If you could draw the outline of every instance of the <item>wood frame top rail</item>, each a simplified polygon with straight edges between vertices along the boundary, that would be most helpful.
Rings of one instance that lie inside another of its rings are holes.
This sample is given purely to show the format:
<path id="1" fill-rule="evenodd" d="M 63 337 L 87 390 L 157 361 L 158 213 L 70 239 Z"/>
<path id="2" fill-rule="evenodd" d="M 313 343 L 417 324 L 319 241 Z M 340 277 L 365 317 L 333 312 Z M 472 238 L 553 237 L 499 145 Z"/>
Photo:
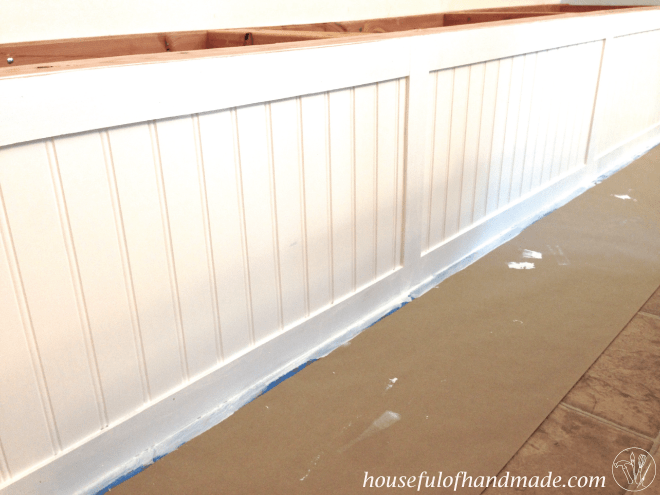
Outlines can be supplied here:
<path id="1" fill-rule="evenodd" d="M 62 70 L 142 63 L 153 63 L 203 57 L 213 57 L 258 51 L 300 48 L 333 44 L 340 40 L 366 40 L 414 35 L 421 30 L 428 34 L 439 30 L 460 28 L 473 29 L 470 25 L 477 23 L 515 23 L 569 16 L 602 15 L 620 13 L 622 9 L 613 9 L 600 6 L 588 6 L 591 10 L 583 12 L 561 12 L 525 10 L 540 6 L 529 6 L 505 11 L 479 10 L 357 21 L 288 26 L 141 34 L 0 44 L 0 78 L 38 74 Z M 625 6 L 625 10 L 654 9 L 659 7 L 639 6 L 635 7 Z M 286 43 L 276 48 L 268 45 Z"/>
<path id="2" fill-rule="evenodd" d="M 346 33 L 327 33 L 298 31 L 294 32 L 284 32 L 280 30 L 258 29 L 233 29 L 231 30 L 219 30 L 161 33 L 54 40 L 39 42 L 31 42 L 4 44 L 0 45 L 0 55 L 6 59 L 12 58 L 11 67 L 30 65 L 44 66 L 51 63 L 77 60 L 98 59 L 122 56 L 152 54 L 172 52 L 184 52 L 217 48 L 272 44 L 286 42 L 333 38 L 346 35 Z"/>

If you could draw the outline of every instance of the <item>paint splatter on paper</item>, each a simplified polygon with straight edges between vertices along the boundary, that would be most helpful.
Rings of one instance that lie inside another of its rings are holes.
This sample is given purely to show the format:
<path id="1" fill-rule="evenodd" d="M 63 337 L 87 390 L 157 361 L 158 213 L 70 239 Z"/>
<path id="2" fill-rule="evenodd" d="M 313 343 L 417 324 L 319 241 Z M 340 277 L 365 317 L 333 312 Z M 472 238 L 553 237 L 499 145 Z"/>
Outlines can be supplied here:
<path id="1" fill-rule="evenodd" d="M 550 253 L 556 258 L 558 265 L 564 266 L 566 265 L 570 265 L 570 262 L 562 250 L 558 245 L 553 248 L 549 245 L 547 247 Z"/>
<path id="2" fill-rule="evenodd" d="M 542 259 L 542 253 L 526 249 L 524 249 L 522 254 L 523 258 Z"/>
<path id="3" fill-rule="evenodd" d="M 389 380 L 390 383 L 387 385 L 385 390 L 387 391 L 392 388 L 395 383 L 397 382 L 398 378 L 395 377 L 395 378 Z"/>
<path id="4" fill-rule="evenodd" d="M 340 453 L 345 451 L 357 443 L 391 426 L 400 420 L 401 416 L 397 413 L 390 411 L 386 411 L 369 426 L 363 433 L 343 447 L 339 449 Z"/>
<path id="5" fill-rule="evenodd" d="M 526 262 L 516 263 L 518 262 L 509 262 L 507 267 L 514 269 L 534 269 L 535 267 L 534 263 Z"/>

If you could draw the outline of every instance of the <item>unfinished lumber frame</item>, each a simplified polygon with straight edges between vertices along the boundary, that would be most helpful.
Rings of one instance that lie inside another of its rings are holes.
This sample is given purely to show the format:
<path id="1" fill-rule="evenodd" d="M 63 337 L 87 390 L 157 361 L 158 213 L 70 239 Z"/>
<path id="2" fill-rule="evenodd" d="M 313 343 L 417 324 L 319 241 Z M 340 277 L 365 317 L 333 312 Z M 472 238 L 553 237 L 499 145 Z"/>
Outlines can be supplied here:
<path id="1" fill-rule="evenodd" d="M 275 26 L 263 28 L 231 29 L 142 34 L 53 40 L 0 44 L 0 76 L 16 74 L 15 67 L 30 66 L 33 71 L 63 67 L 52 63 L 171 53 L 178 53 L 176 60 L 189 53 L 213 49 L 330 39 L 360 34 L 402 32 L 407 31 L 559 15 L 569 13 L 581 13 L 634 8 L 629 6 L 579 6 L 559 4 L 480 9 L 432 14 L 353 21 Z M 143 62 L 150 60 L 142 57 L 134 61 Z M 103 65 L 104 61 L 100 60 L 94 64 Z M 153 60 L 166 60 L 161 57 Z"/>

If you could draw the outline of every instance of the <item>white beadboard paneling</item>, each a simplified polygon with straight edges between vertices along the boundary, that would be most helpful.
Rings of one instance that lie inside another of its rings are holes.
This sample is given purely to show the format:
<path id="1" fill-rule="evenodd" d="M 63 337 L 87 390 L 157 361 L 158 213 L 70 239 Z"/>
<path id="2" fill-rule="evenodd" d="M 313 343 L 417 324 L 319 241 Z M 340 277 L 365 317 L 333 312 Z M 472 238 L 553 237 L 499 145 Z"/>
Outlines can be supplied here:
<path id="1" fill-rule="evenodd" d="M 526 151 L 532 139 L 530 121 L 534 88 L 536 83 L 536 71 L 537 53 L 531 53 L 524 56 L 524 60 L 523 81 L 520 96 L 521 100 L 519 112 L 513 163 L 513 170 L 511 180 L 510 201 L 514 201 L 520 197 L 522 189 L 523 179 L 525 171 L 524 165 L 526 156 Z"/>
<path id="2" fill-rule="evenodd" d="M 207 206 L 202 200 L 199 158 L 195 140 L 196 124 L 190 117 L 158 121 L 155 127 L 157 132 L 159 153 L 162 170 L 174 266 L 177 302 L 180 308 L 186 355 L 190 376 L 197 375 L 216 365 L 220 358 L 220 350 L 215 347 L 217 330 L 212 300 L 211 265 L 207 255 L 204 214 Z"/>
<path id="3" fill-rule="evenodd" d="M 275 191 L 277 210 L 280 273 L 282 290 L 283 323 L 285 327 L 306 317 L 309 311 L 307 287 L 306 256 L 306 245 L 304 237 L 304 191 L 302 187 L 301 129 L 299 123 L 300 112 L 296 98 L 270 103 Z"/>
<path id="4" fill-rule="evenodd" d="M 404 188 L 406 184 L 406 167 L 407 131 L 409 122 L 408 93 L 410 84 L 408 78 L 397 80 L 398 88 L 398 101 L 397 126 L 398 130 L 397 137 L 397 144 L 398 158 L 396 174 L 397 189 L 396 214 L 395 240 L 394 267 L 398 269 L 402 265 L 404 234 L 404 213 L 405 209 L 404 204 Z M 416 238 L 421 238 L 418 232 Z"/>
<path id="5" fill-rule="evenodd" d="M 497 210 L 500 196 L 500 189 L 502 182 L 502 173 L 504 144 L 507 126 L 509 101 L 510 101 L 510 89 L 512 77 L 513 61 L 511 58 L 499 60 L 499 69 L 494 120 L 494 129 L 492 141 L 490 169 L 486 207 L 489 215 Z"/>
<path id="6" fill-rule="evenodd" d="M 0 186 L 0 313 L 2 317 L 0 328 L 0 412 L 0 454 L 3 474 L 5 479 L 15 476 L 34 465 L 46 460 L 55 453 L 45 409 L 49 407 L 48 396 L 43 396 L 36 376 L 42 372 L 39 359 L 33 360 L 29 349 L 32 330 L 29 318 L 25 311 L 21 311 L 19 300 L 22 292 L 15 268 L 13 277 L 10 268 L 10 261 L 14 256 L 9 230 L 7 228 Z M 0 167 L 8 166 L 2 158 L 4 152 L 0 150 Z"/>
<path id="7" fill-rule="evenodd" d="M 396 249 L 398 205 L 399 186 L 398 181 L 398 174 L 400 158 L 399 149 L 400 101 L 399 80 L 378 83 L 378 101 L 377 116 L 378 120 L 377 181 L 377 238 L 376 242 L 377 248 L 376 271 L 377 277 L 381 277 L 396 268 Z"/>
<path id="8" fill-rule="evenodd" d="M 562 55 L 559 49 L 549 50 L 549 71 L 552 75 L 551 82 L 551 88 L 547 96 L 549 101 L 548 104 L 550 108 L 546 138 L 541 180 L 542 185 L 552 178 L 553 165 L 556 160 L 555 150 L 556 138 L 558 131 L 558 124 L 560 116 L 561 96 L 560 88 L 561 80 Z"/>
<path id="9" fill-rule="evenodd" d="M 223 111 L 199 115 L 200 138 L 204 164 L 209 214 L 209 221 L 212 243 L 222 343 L 224 358 L 228 359 L 250 347 L 252 340 L 252 328 L 250 308 L 248 303 L 249 293 L 247 270 L 247 259 L 245 247 L 243 226 L 244 222 L 239 193 L 240 181 L 238 156 L 235 147 L 235 129 L 232 111 Z"/>
<path id="10" fill-rule="evenodd" d="M 480 129 L 479 136 L 479 153 L 477 157 L 478 166 L 476 174 L 474 204 L 473 221 L 478 221 L 486 215 L 486 208 L 487 204 L 493 140 L 495 131 L 494 125 L 495 121 L 500 62 L 496 60 L 485 63 L 485 68 Z"/>
<path id="11" fill-rule="evenodd" d="M 535 105 L 538 110 L 537 121 L 537 129 L 533 156 L 530 157 L 532 172 L 531 182 L 529 185 L 529 189 L 523 188 L 523 194 L 537 188 L 541 185 L 545 155 L 545 149 L 547 142 L 547 136 L 549 125 L 549 116 L 551 109 L 550 100 L 551 102 L 553 75 L 551 71 L 551 64 L 552 60 L 550 51 L 542 51 L 537 56 L 537 91 L 535 91 Z"/>
<path id="12" fill-rule="evenodd" d="M 376 275 L 376 226 L 377 148 L 378 144 L 377 137 L 377 89 L 375 85 L 356 87 L 354 93 L 354 138 L 355 170 L 355 224 L 356 238 L 355 242 L 356 258 L 356 288 L 360 288 L 373 282 Z"/>
<path id="13" fill-rule="evenodd" d="M 144 350 L 149 388 L 153 399 L 180 385 L 184 377 L 182 355 L 179 342 L 168 265 L 167 248 L 157 182 L 156 163 L 152 147 L 150 131 L 147 124 L 142 124 L 113 129 L 108 132 L 109 144 L 126 242 L 131 278 Z"/>
<path id="14" fill-rule="evenodd" d="M 512 58 L 512 70 L 510 83 L 503 152 L 498 204 L 498 208 L 504 208 L 510 201 L 513 172 L 522 98 L 523 94 L 522 90 L 524 77 L 525 61 L 525 55 L 520 55 Z"/>
<path id="15" fill-rule="evenodd" d="M 0 310 L 8 323 L 0 329 L 7 347 L 1 349 L 0 395 L 18 399 L 0 403 L 0 484 L 54 455 L 51 468 L 67 462 L 58 452 L 141 409 L 176 389 L 188 394 L 201 373 L 247 369 L 249 377 L 279 361 L 259 362 L 260 357 L 290 341 L 306 353 L 311 331 L 316 345 L 330 336 L 311 329 L 324 318 L 349 323 L 364 316 L 360 311 L 391 299 L 535 211 L 541 202 L 572 191 L 586 178 L 582 168 L 590 129 L 604 36 L 612 52 L 614 71 L 606 72 L 610 108 L 600 109 L 595 157 L 603 160 L 660 122 L 660 63 L 660 34 L 656 12 L 560 18 L 536 24 L 496 25 L 473 30 L 451 30 L 401 39 L 346 42 L 342 47 L 312 48 L 186 61 L 2 79 L 10 117 L 20 124 L 0 140 L 5 144 L 43 137 L 47 140 L 0 149 L 0 229 Z M 95 88 L 76 96 L 76 109 L 63 123 L 60 109 L 72 107 L 70 86 Z M 218 400 L 231 400 L 243 385 L 224 382 Z M 162 90 L 148 91 L 152 80 L 169 80 L 166 102 Z M 113 85 L 112 98 L 97 98 L 105 83 Z M 202 81 L 196 92 L 172 91 Z M 241 73 L 218 84 L 217 73 Z M 407 263 L 398 273 L 405 238 Z M 228 367 L 217 366 L 247 352 Z M 112 469 L 127 460 L 116 456 Z"/>
<path id="16" fill-rule="evenodd" d="M 324 93 L 300 98 L 298 105 L 301 125 L 302 143 L 302 162 L 303 166 L 305 230 L 306 238 L 309 312 L 313 313 L 332 303 L 332 282 L 330 260 L 331 227 L 330 220 L 331 209 L 329 185 L 328 152 L 327 106 Z"/>
<path id="17" fill-rule="evenodd" d="M 355 290 L 354 282 L 355 278 L 355 218 L 354 211 L 355 203 L 354 176 L 355 172 L 354 137 L 354 90 L 350 89 L 340 90 L 328 93 L 328 111 L 330 123 L 330 147 L 332 206 L 332 243 L 333 265 L 333 292 L 335 300 L 346 296 Z"/>
<path id="18" fill-rule="evenodd" d="M 485 63 L 470 65 L 470 78 L 468 99 L 467 118 L 465 135 L 462 186 L 460 208 L 459 230 L 463 230 L 473 223 L 475 204 L 475 197 L 479 155 L 480 133 L 481 129 L 485 76 Z"/>
<path id="19" fill-rule="evenodd" d="M 454 69 L 453 94 L 451 113 L 451 131 L 450 135 L 447 182 L 446 212 L 444 237 L 448 238 L 458 233 L 459 229 L 465 147 L 468 113 L 468 106 L 470 83 L 470 66 L 465 66 Z"/>
<path id="20" fill-rule="evenodd" d="M 430 155 L 430 182 L 428 192 L 429 197 L 428 234 L 427 249 L 431 249 L 445 238 L 445 223 L 447 207 L 447 189 L 449 166 L 450 141 L 452 129 L 452 105 L 454 89 L 454 69 L 435 72 L 434 105 L 432 109 L 433 117 L 432 124 L 433 128 L 432 151 Z"/>
<path id="21" fill-rule="evenodd" d="M 64 449 L 101 428 L 100 406 L 94 387 L 93 374 L 97 372 L 91 368 L 72 280 L 72 269 L 62 231 L 69 226 L 64 223 L 56 196 L 45 141 L 2 149 L 0 168 L 0 178 L 7 216 L 35 336 L 44 371 L 57 429 L 58 443 Z M 27 194 L 30 202 L 24 201 Z"/>
<path id="22" fill-rule="evenodd" d="M 614 38 L 609 46 L 612 70 L 607 74 L 611 78 L 608 88 L 608 108 L 604 116 L 604 123 L 600 129 L 598 152 L 601 157 L 621 146 L 631 139 L 660 122 L 660 103 L 657 97 L 660 80 L 660 70 L 657 63 L 653 63 L 660 55 L 660 30 L 655 30 Z"/>
<path id="23" fill-rule="evenodd" d="M 521 178 L 519 195 L 522 196 L 526 194 L 531 190 L 534 176 L 536 150 L 539 138 L 539 128 L 541 124 L 541 110 L 542 106 L 545 101 L 544 95 L 545 59 L 547 52 L 543 51 L 535 54 L 534 83 L 531 95 L 530 112 L 527 133 L 527 137 L 524 148 L 523 170 Z"/>
<path id="24" fill-rule="evenodd" d="M 237 109 L 237 122 L 241 177 L 242 205 L 244 209 L 244 217 L 249 270 L 249 289 L 251 301 L 254 337 L 257 342 L 280 330 L 279 288 L 276 265 L 277 261 L 273 207 L 273 192 L 271 186 L 270 154 L 268 134 L 270 130 L 266 117 L 265 105 L 254 105 Z"/>
<path id="25" fill-rule="evenodd" d="M 105 156 L 100 134 L 95 132 L 57 139 L 55 145 L 60 175 L 81 279 L 88 322 L 93 340 L 104 397 L 110 421 L 114 421 L 140 407 L 148 398 L 146 387 L 143 383 L 138 359 L 141 354 L 141 349 L 136 348 L 133 325 L 117 231 L 106 162 L 110 157 Z"/>
<path id="26" fill-rule="evenodd" d="M 562 111 L 563 121 L 563 127 L 561 151 L 558 156 L 559 165 L 558 168 L 558 175 L 566 172 L 569 167 L 569 160 L 573 137 L 573 131 L 577 114 L 577 107 L 575 97 L 577 93 L 575 84 L 569 74 L 580 75 L 580 70 L 578 66 L 579 60 L 579 47 L 576 45 L 564 49 L 565 55 L 562 79 L 564 83 L 562 89 L 564 106 Z"/>
<path id="27" fill-rule="evenodd" d="M 573 110 L 570 105 L 570 82 L 566 76 L 568 70 L 572 69 L 573 65 L 573 47 L 564 47 L 559 50 L 560 65 L 558 75 L 555 82 L 558 99 L 558 115 L 556 132 L 553 151 L 553 158 L 550 178 L 554 178 L 561 174 L 562 168 L 562 162 L 565 150 L 565 145 L 570 119 L 573 115 Z"/>

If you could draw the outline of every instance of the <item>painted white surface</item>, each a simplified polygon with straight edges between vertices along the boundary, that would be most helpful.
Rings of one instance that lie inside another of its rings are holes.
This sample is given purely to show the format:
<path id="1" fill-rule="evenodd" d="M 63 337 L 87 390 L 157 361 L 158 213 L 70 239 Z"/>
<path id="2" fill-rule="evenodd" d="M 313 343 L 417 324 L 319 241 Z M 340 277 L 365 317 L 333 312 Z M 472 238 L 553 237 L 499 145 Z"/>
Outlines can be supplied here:
<path id="1" fill-rule="evenodd" d="M 660 101 L 658 97 L 660 85 L 660 64 L 649 62 L 660 57 L 660 29 L 655 29 L 636 34 L 614 37 L 608 42 L 609 58 L 606 69 L 608 80 L 604 88 L 605 102 L 602 120 L 598 123 L 597 150 L 596 158 L 598 169 L 602 171 L 610 167 L 618 151 L 622 148 L 634 148 L 634 140 L 656 132 L 660 123 Z"/>
<path id="2" fill-rule="evenodd" d="M 356 20 L 422 14 L 458 10 L 496 7 L 500 6 L 559 3 L 559 0 L 417 0 L 403 2 L 392 0 L 336 0 L 332 2 L 317 0 L 276 1 L 252 0 L 241 2 L 220 2 L 209 0 L 190 0 L 184 4 L 171 0 L 157 2 L 147 1 L 116 0 L 110 3 L 99 0 L 64 0 L 53 4 L 39 0 L 4 0 L 0 5 L 0 17 L 3 21 L 0 33 L 0 43 L 67 38 L 173 31 L 197 30 Z"/>
<path id="3" fill-rule="evenodd" d="M 297 50 L 146 65 L 72 71 L 0 80 L 3 113 L 0 158 L 0 307 L 3 317 L 0 357 L 0 487 L 7 493 L 86 493 L 215 424 L 258 391 L 260 386 L 340 341 L 451 266 L 580 187 L 616 160 L 629 159 L 660 138 L 658 80 L 660 10 L 497 26 Z M 160 93 L 154 82 L 165 75 L 178 88 L 233 68 L 247 77 L 195 85 L 195 91 Z M 601 69 L 603 53 L 629 72 Z M 42 91 L 79 103 L 63 112 L 62 101 L 48 99 Z M 588 167 L 588 147 L 599 160 L 599 171 Z M 649 45 L 645 58 L 626 54 Z M 104 84 L 113 85 L 114 92 L 101 100 Z M 254 83 L 270 70 L 268 85 Z"/>

